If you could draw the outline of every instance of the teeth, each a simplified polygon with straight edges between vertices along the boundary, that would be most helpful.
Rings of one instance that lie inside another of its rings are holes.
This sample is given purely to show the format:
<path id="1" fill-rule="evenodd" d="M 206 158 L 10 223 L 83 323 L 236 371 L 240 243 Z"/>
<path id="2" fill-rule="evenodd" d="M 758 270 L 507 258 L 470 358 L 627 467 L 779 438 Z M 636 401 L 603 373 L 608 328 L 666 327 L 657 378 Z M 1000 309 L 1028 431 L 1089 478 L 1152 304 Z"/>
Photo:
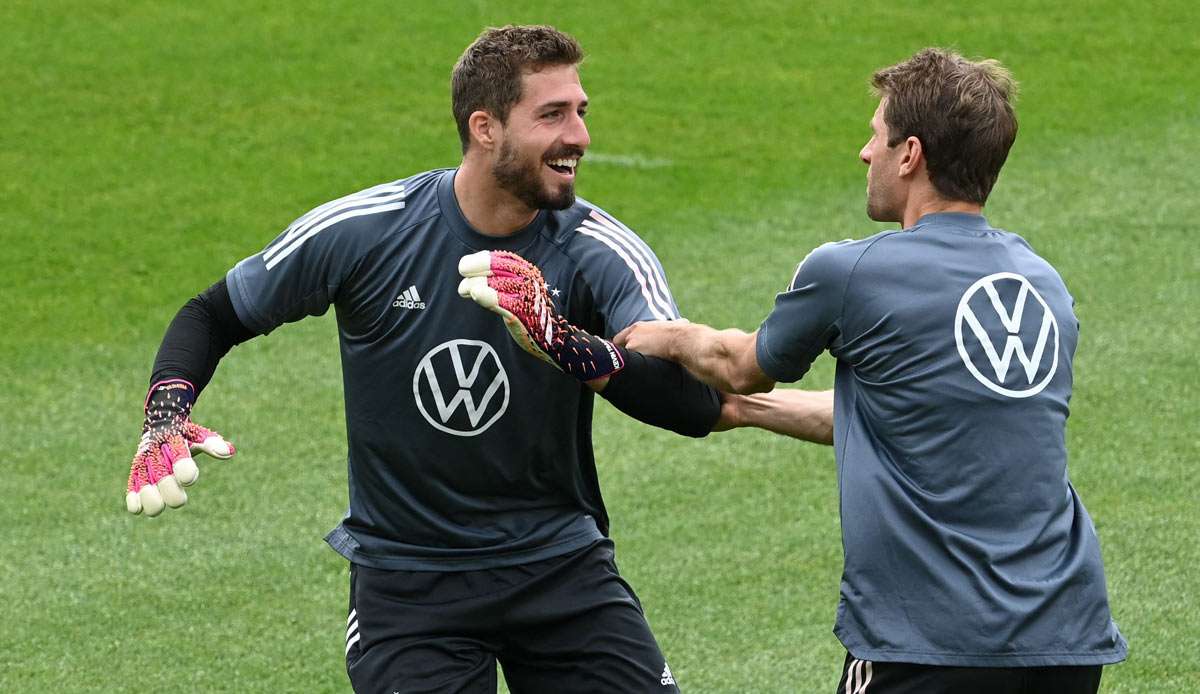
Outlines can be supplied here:
<path id="1" fill-rule="evenodd" d="M 559 166 L 574 169 L 577 165 L 579 159 L 555 159 L 548 162 L 551 166 Z"/>

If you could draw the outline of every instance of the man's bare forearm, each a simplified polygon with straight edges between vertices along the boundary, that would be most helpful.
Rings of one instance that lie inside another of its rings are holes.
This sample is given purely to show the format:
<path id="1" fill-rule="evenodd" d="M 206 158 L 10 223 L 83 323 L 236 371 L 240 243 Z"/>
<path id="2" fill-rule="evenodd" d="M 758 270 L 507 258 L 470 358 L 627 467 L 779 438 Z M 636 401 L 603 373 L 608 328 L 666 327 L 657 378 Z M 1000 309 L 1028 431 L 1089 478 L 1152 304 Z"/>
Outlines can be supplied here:
<path id="1" fill-rule="evenodd" d="M 654 324 L 654 328 L 662 327 L 663 332 L 653 345 L 646 344 L 647 351 L 681 364 L 699 380 L 721 391 L 729 393 L 749 393 L 770 390 L 774 383 L 760 372 L 754 359 L 754 336 L 735 329 L 719 330 L 700 324 L 674 322 L 667 324 Z M 635 336 L 628 345 L 635 350 L 642 348 Z"/>
<path id="2" fill-rule="evenodd" d="M 742 427 L 755 427 L 815 443 L 833 445 L 833 391 L 811 391 L 791 389 L 776 389 L 769 392 L 750 395 L 729 395 L 725 397 L 716 431 Z"/>

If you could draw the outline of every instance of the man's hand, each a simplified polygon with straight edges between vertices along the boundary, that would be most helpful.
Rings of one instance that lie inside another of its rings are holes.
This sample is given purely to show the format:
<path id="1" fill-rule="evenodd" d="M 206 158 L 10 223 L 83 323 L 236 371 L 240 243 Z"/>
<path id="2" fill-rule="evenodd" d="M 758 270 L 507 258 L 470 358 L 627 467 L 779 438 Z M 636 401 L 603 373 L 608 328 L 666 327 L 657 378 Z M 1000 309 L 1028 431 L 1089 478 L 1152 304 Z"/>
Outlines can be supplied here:
<path id="1" fill-rule="evenodd" d="M 676 321 L 649 321 L 635 323 L 627 327 L 614 337 L 613 342 L 619 346 L 629 350 L 677 362 L 676 346 L 684 332 L 688 330 L 689 323 L 684 318 Z"/>
<path id="2" fill-rule="evenodd" d="M 216 433 L 190 421 L 190 412 L 195 399 L 195 391 L 191 383 L 181 379 L 171 379 L 154 384 L 148 393 L 145 404 L 145 417 L 141 441 L 132 462 L 126 497 L 127 511 L 136 514 L 144 512 L 148 516 L 157 516 L 167 506 L 178 508 L 187 502 L 187 496 L 181 486 L 189 486 L 197 480 L 199 471 L 190 454 L 203 452 L 220 459 L 230 458 L 235 452 L 235 447 Z"/>
<path id="3" fill-rule="evenodd" d="M 499 251 L 483 251 L 462 257 L 459 263 L 459 272 L 464 278 L 459 286 L 459 294 L 500 315 L 514 340 L 526 351 L 586 383 L 593 384 L 614 374 L 624 368 L 624 361 L 619 351 L 608 341 L 577 328 L 556 312 L 540 270 L 534 265 L 514 253 Z"/>

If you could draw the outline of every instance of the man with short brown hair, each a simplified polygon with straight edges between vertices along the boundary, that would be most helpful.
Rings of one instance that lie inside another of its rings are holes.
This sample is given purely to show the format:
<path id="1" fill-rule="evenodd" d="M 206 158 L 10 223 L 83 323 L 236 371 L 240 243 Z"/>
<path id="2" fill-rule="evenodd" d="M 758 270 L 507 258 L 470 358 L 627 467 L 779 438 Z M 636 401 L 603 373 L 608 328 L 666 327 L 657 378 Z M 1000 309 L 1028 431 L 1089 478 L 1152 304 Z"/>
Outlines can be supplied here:
<path id="1" fill-rule="evenodd" d="M 776 381 L 797 382 L 826 349 L 837 359 L 833 420 L 845 562 L 835 632 L 847 651 L 838 691 L 845 694 L 970 692 L 974 694 L 1093 693 L 1099 687 L 1102 665 L 1125 659 L 1127 646 L 1110 614 L 1098 539 L 1088 514 L 1068 480 L 1065 433 L 1078 328 L 1071 297 L 1058 273 L 1019 236 L 991 227 L 980 213 L 1016 136 L 1012 76 L 994 60 L 971 62 L 952 52 L 929 48 L 873 77 L 881 101 L 871 121 L 872 136 L 859 155 L 868 168 L 868 216 L 904 226 L 860 240 L 825 244 L 807 255 L 758 331 L 751 334 L 684 323 L 636 324 L 614 339 L 629 350 L 676 360 L 702 380 L 722 390 L 740 393 L 769 391 Z M 777 402 L 770 420 L 787 423 L 786 402 Z"/>
<path id="2" fill-rule="evenodd" d="M 591 141 L 584 119 L 589 102 L 576 69 L 583 53 L 573 38 L 546 25 L 487 29 L 464 53 L 452 75 L 453 109 L 464 151 L 459 168 L 432 170 L 365 190 L 314 208 L 180 311 L 163 338 L 145 406 L 144 437 L 132 464 L 126 496 L 127 510 L 152 516 L 188 500 L 181 487 L 197 479 L 188 444 L 225 458 L 234 452 L 222 438 L 190 421 L 190 408 L 225 353 L 235 344 L 336 306 L 347 418 L 349 510 L 325 540 L 352 563 L 344 651 L 351 682 L 358 691 L 495 692 L 497 661 L 512 692 L 670 692 L 679 690 L 632 589 L 618 573 L 590 441 L 593 392 L 643 421 L 691 436 L 707 435 L 719 417 L 720 398 L 676 364 L 618 350 L 606 338 L 636 321 L 677 319 L 679 315 L 660 263 L 646 244 L 615 217 L 575 195 L 576 170 Z M 545 271 L 546 302 L 591 331 L 552 371 L 526 356 L 491 315 L 463 304 L 457 293 L 460 257 L 516 252 L 535 260 Z M 684 407 L 662 407 L 639 389 L 647 384 L 654 393 L 684 392 Z"/>

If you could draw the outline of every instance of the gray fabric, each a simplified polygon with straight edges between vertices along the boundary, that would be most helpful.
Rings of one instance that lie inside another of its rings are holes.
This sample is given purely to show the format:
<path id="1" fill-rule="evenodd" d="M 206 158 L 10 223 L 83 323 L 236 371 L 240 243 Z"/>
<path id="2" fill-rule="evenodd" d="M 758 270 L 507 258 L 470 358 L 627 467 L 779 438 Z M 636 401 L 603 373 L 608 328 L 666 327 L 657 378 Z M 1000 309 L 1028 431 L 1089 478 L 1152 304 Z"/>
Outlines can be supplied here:
<path id="1" fill-rule="evenodd" d="M 818 247 L 801 263 L 793 280 L 759 330 L 757 349 L 760 368 L 777 381 L 800 379 L 818 354 L 827 349 L 837 360 L 835 388 L 835 440 L 845 561 L 835 633 L 856 659 L 968 666 L 1090 665 L 1122 661 L 1127 647 L 1110 615 L 1098 540 L 1090 518 L 1068 480 L 1065 433 L 1078 328 L 1072 299 L 1057 272 L 1016 235 L 991 228 L 981 216 L 945 213 L 925 216 L 913 228 Z"/>
<path id="2" fill-rule="evenodd" d="M 453 170 L 439 170 L 380 186 L 318 208 L 300 219 L 263 251 L 242 261 L 226 275 L 231 297 L 240 320 L 262 335 L 282 324 L 336 308 L 343 370 L 349 450 L 349 512 L 326 540 L 349 560 L 379 569 L 465 570 L 526 563 L 574 551 L 607 534 L 608 520 L 597 482 L 591 443 L 592 392 L 517 348 L 497 316 L 457 295 L 459 257 L 480 250 L 513 250 L 541 266 L 561 312 L 590 332 L 610 336 L 634 321 L 678 316 L 664 280 L 657 294 L 649 291 L 649 275 L 661 276 L 661 265 L 645 245 L 610 217 L 582 200 L 563 212 L 542 211 L 528 227 L 502 239 L 481 235 L 467 225 L 453 195 Z"/>

